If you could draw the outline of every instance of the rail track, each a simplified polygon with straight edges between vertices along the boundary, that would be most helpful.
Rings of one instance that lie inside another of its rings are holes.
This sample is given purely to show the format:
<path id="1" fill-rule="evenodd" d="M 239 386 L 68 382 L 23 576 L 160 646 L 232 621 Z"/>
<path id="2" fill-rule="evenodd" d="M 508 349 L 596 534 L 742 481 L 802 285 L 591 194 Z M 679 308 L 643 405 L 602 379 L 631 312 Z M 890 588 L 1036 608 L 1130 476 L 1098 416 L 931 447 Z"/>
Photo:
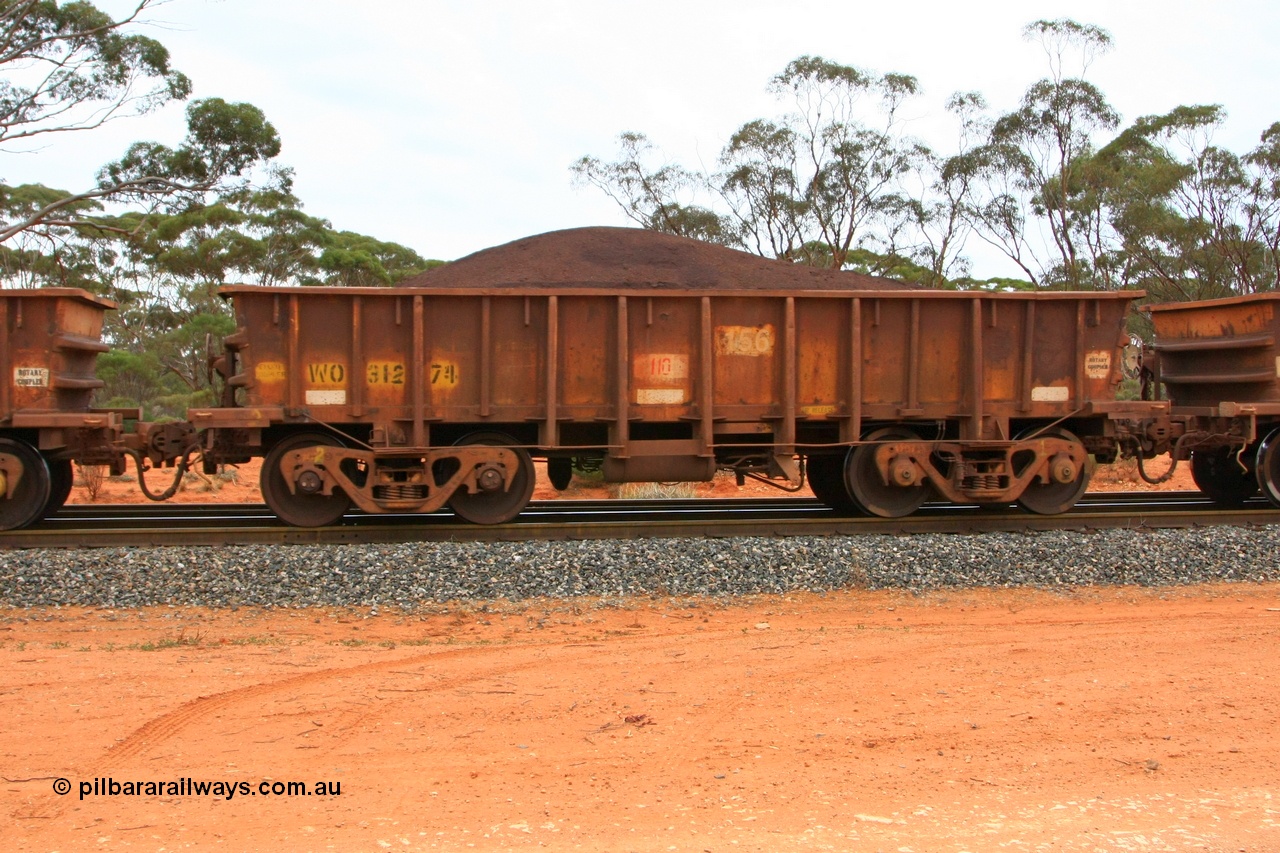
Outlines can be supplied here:
<path id="1" fill-rule="evenodd" d="M 280 523 L 263 504 L 68 505 L 51 518 L 31 528 L 0 533 L 0 548 L 54 548 L 183 545 L 390 543 L 412 541 L 481 541 L 943 533 L 963 534 L 999 531 L 1120 528 L 1143 529 L 1234 525 L 1253 526 L 1280 523 L 1280 510 L 1259 498 L 1231 511 L 1216 507 L 1198 492 L 1090 493 L 1071 511 L 1057 516 L 1035 516 L 1014 509 L 1000 510 L 928 504 L 908 518 L 842 517 L 815 500 L 800 498 L 730 499 L 726 500 L 536 501 L 513 523 L 489 526 L 466 523 L 445 510 L 430 515 L 348 513 L 338 525 L 320 528 L 295 528 Z"/>

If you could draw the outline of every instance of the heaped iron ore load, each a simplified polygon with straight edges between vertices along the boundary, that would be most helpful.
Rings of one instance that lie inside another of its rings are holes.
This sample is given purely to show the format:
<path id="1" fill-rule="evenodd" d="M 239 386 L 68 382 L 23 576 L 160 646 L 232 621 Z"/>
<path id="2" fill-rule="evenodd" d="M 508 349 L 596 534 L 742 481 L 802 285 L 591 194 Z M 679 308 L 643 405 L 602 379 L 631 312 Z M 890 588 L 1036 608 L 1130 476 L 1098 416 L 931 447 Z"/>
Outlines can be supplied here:
<path id="1" fill-rule="evenodd" d="M 1174 415 L 1166 443 L 1176 460 L 1190 458 L 1192 474 L 1198 487 L 1216 502 L 1227 506 L 1240 504 L 1261 490 L 1275 505 L 1280 505 L 1280 345 L 1279 293 L 1267 293 L 1224 299 L 1147 306 L 1155 331 L 1155 357 L 1147 359 L 1149 385 L 1157 394 L 1162 386 L 1166 390 Z"/>
<path id="2" fill-rule="evenodd" d="M 0 531 L 23 527 L 56 511 L 65 503 L 73 484 L 72 463 L 109 466 L 113 473 L 122 473 L 128 455 L 140 460 L 152 465 L 171 464 L 188 449 L 194 449 L 195 434 L 187 424 L 161 426 L 142 422 L 140 410 L 92 408 L 92 395 L 104 383 L 95 377 L 96 356 L 110 347 L 101 340 L 105 313 L 116 305 L 80 289 L 50 288 L 24 290 L 0 290 L 0 376 L 6 380 L 0 383 Z"/>
<path id="3" fill-rule="evenodd" d="M 206 466 L 264 455 L 262 493 L 275 513 L 295 525 L 321 525 L 335 522 L 352 503 L 369 512 L 430 512 L 448 503 L 463 518 L 483 523 L 507 522 L 523 509 L 534 486 L 533 458 L 545 458 L 551 482 L 564 486 L 575 469 L 600 469 L 606 481 L 706 481 L 720 468 L 798 488 L 806 476 L 817 496 L 834 507 L 889 516 L 907 515 L 929 497 L 982 505 L 1018 502 L 1034 512 L 1060 512 L 1073 505 L 1087 485 L 1090 456 L 1113 460 L 1130 436 L 1128 424 L 1168 405 L 1115 401 L 1130 293 L 979 294 L 920 290 L 866 276 L 797 267 L 683 239 L 629 229 L 584 229 L 544 235 L 482 252 L 394 289 L 227 287 L 238 325 L 217 368 L 227 377 L 222 406 L 189 412 L 203 436 Z"/>
<path id="4" fill-rule="evenodd" d="M 589 227 L 532 236 L 478 252 L 403 282 L 403 287 L 460 288 L 573 286 L 594 289 L 647 290 L 915 290 L 919 287 L 888 278 L 768 260 L 752 254 L 694 240 L 633 228 Z"/>

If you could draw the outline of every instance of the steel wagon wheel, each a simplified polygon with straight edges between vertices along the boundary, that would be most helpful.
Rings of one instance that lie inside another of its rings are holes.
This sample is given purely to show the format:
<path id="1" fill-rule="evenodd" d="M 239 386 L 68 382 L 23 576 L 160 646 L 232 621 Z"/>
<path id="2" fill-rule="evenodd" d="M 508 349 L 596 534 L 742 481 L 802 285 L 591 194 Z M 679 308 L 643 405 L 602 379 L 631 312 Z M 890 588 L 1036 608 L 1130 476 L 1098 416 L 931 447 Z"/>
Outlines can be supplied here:
<path id="1" fill-rule="evenodd" d="M 1255 463 L 1257 483 L 1263 493 L 1273 505 L 1280 506 L 1280 428 L 1276 428 L 1267 435 L 1259 446 Z"/>
<path id="2" fill-rule="evenodd" d="M 1259 492 L 1259 478 L 1255 468 L 1255 454 L 1247 451 L 1238 457 L 1229 446 L 1205 451 L 1194 451 L 1191 456 L 1191 475 L 1198 489 L 1214 503 L 1225 506 L 1238 506 Z"/>
<path id="3" fill-rule="evenodd" d="M 490 525 L 504 523 L 516 517 L 528 504 L 534 489 L 536 473 L 529 451 L 512 446 L 518 443 L 512 436 L 496 432 L 479 432 L 463 437 L 455 446 L 480 445 L 508 447 L 519 457 L 518 468 L 508 489 L 500 481 L 495 487 L 486 489 L 482 486 L 477 494 L 464 489 L 456 490 L 449 499 L 449 505 L 458 516 L 473 523 Z"/>
<path id="4" fill-rule="evenodd" d="M 43 519 L 55 513 L 65 505 L 73 486 L 74 476 L 71 460 L 50 460 L 46 459 L 46 464 L 49 470 L 50 478 L 50 495 L 38 518 Z"/>
<path id="5" fill-rule="evenodd" d="M 277 443 L 265 457 L 260 476 L 260 485 L 264 500 L 277 517 L 289 524 L 301 527 L 318 527 L 331 525 L 338 521 L 350 506 L 350 498 L 338 487 L 328 496 L 321 493 L 313 477 L 305 474 L 295 482 L 293 492 L 281 469 L 280 461 L 293 451 L 342 446 L 336 438 L 323 433 L 305 433 L 291 436 Z"/>
<path id="6" fill-rule="evenodd" d="M 51 479 L 49 469 L 42 455 L 25 442 L 4 438 L 0 442 L 0 454 L 9 457 L 0 462 L 0 530 L 21 529 L 39 519 L 49 501 L 51 489 Z"/>
<path id="7" fill-rule="evenodd" d="M 845 483 L 852 498 L 860 508 L 869 514 L 887 518 L 904 517 L 916 511 L 935 491 L 926 483 L 903 486 L 884 482 L 875 462 L 876 444 L 864 444 L 850 449 L 844 468 Z M 888 427 L 871 432 L 864 440 L 870 442 L 920 441 L 919 435 L 904 427 Z"/>
<path id="8" fill-rule="evenodd" d="M 1048 515 L 1060 514 L 1072 508 L 1084 494 L 1087 488 L 1091 473 L 1089 464 L 1080 465 L 1075 478 L 1069 482 L 1064 483 L 1053 480 L 1047 483 L 1042 482 L 1037 478 L 1032 480 L 1017 499 L 1018 505 L 1024 509 L 1035 514 Z M 1050 429 L 1042 432 L 1034 429 L 1017 437 L 1021 439 L 1033 436 L 1044 438 L 1062 439 L 1082 445 L 1078 437 L 1064 429 Z M 1015 474 L 1019 476 L 1025 471 L 1025 466 L 1020 470 L 1015 470 Z"/>
<path id="9" fill-rule="evenodd" d="M 849 493 L 844 478 L 843 459 L 839 456 L 831 456 L 809 455 L 806 460 L 806 476 L 811 490 L 817 499 L 838 512 L 846 514 L 859 514 L 860 509 Z"/>

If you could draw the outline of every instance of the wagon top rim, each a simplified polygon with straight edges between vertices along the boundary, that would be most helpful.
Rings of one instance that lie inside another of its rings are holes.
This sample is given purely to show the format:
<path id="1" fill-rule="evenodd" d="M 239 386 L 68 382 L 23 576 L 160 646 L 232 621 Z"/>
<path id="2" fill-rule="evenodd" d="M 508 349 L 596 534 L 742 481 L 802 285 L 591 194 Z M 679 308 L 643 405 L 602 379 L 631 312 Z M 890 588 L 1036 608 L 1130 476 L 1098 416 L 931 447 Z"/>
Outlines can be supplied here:
<path id="1" fill-rule="evenodd" d="M 913 300 L 926 299 L 960 300 L 993 299 L 1020 301 L 1087 300 L 1133 300 L 1145 297 L 1146 291 L 1013 291 L 890 290 L 774 289 L 728 290 L 721 288 L 679 288 L 641 283 L 623 286 L 611 283 L 560 283 L 531 287 L 527 283 L 470 288 L 454 287 L 370 287 L 259 285 L 244 284 L 224 285 L 217 290 L 224 299 L 241 294 L 312 295 L 392 297 L 417 296 L 473 297 L 478 296 L 538 296 L 697 297 L 714 297 L 718 299 L 742 299 L 791 297 L 811 299 Z"/>

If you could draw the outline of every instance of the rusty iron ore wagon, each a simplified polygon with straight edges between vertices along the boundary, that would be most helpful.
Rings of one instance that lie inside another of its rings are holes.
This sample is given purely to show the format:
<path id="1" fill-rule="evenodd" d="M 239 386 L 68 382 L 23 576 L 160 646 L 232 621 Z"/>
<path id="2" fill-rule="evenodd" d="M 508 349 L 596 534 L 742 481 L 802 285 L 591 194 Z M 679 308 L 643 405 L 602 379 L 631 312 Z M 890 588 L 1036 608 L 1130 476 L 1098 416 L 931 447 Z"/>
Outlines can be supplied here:
<path id="1" fill-rule="evenodd" d="M 1238 505 L 1261 491 L 1273 504 L 1280 505 L 1280 317 L 1280 294 L 1267 293 L 1232 298 L 1145 306 L 1153 322 L 1155 359 L 1146 359 L 1152 370 L 1150 385 L 1158 391 L 1163 386 L 1171 406 L 1170 431 L 1166 444 L 1175 459 L 1190 459 L 1193 477 L 1200 490 L 1221 505 Z"/>
<path id="2" fill-rule="evenodd" d="M 461 278 L 436 287 L 376 288 L 226 287 L 239 325 L 217 367 L 226 378 L 222 405 L 188 412 L 203 435 L 206 466 L 264 456 L 261 491 L 278 517 L 303 527 L 333 523 L 353 504 L 368 512 L 429 512 L 448 504 L 459 516 L 478 523 L 504 523 L 522 511 L 534 487 L 534 458 L 546 459 L 550 480 L 563 488 L 575 466 L 600 469 L 606 481 L 706 481 L 720 468 L 797 487 L 806 475 L 816 494 L 833 507 L 891 517 L 909 514 L 931 496 L 962 503 L 1019 504 L 1037 513 L 1058 513 L 1071 507 L 1087 486 L 1090 455 L 1114 460 L 1136 408 L 1149 413 L 1153 404 L 1116 403 L 1125 316 L 1134 293 L 989 294 L 843 287 L 770 288 L 767 273 L 786 267 L 767 260 L 760 281 L 719 287 L 677 282 L 525 281 L 469 287 L 462 262 Z"/>
<path id="3" fill-rule="evenodd" d="M 115 308 L 115 303 L 74 288 L 0 289 L 0 401 L 0 531 L 23 527 L 61 508 L 74 485 L 72 463 L 109 466 L 114 473 L 122 473 L 128 455 L 152 464 L 171 463 L 194 442 L 194 432 L 185 424 L 161 426 L 140 422 L 140 410 L 92 408 L 92 394 L 104 384 L 95 375 L 96 356 L 110 347 L 101 340 L 105 312 Z"/>

